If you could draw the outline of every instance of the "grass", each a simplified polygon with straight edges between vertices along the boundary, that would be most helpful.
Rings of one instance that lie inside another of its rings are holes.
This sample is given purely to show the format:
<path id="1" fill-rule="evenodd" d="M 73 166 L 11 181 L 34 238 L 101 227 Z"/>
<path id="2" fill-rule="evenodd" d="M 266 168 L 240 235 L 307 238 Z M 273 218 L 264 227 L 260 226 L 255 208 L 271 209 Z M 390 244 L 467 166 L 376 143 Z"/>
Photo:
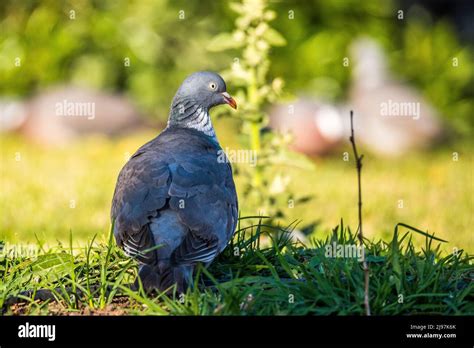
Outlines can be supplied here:
<path id="1" fill-rule="evenodd" d="M 326 246 L 335 243 L 339 245 L 353 245 L 357 243 L 357 236 L 341 222 L 325 240 L 311 240 L 311 245 L 306 247 L 292 240 L 289 233 L 294 225 L 284 229 L 268 226 L 261 219 L 250 226 L 238 230 L 233 241 L 208 269 L 198 267 L 194 285 L 184 296 L 148 295 L 141 290 L 132 292 L 127 286 L 136 278 L 137 264 L 124 255 L 111 239 L 106 243 L 92 241 L 86 246 L 77 250 L 72 247 L 72 239 L 69 246 L 60 245 L 48 250 L 43 250 L 35 259 L 3 257 L 1 261 L 0 305 L 4 308 L 4 314 L 58 314 L 62 315 L 83 314 L 194 315 L 364 315 L 363 294 L 364 275 L 361 264 L 355 257 L 328 257 Z M 365 240 L 365 245 L 370 271 L 370 298 L 373 314 L 380 315 L 415 314 L 432 314 L 447 315 L 474 314 L 474 270 L 471 264 L 473 258 L 461 250 L 454 254 L 441 256 L 438 242 L 429 235 L 424 236 L 426 245 L 419 251 L 413 246 L 412 237 L 416 230 L 405 226 L 396 226 L 391 242 Z M 54 300 L 36 301 L 30 296 L 19 296 L 26 302 L 9 307 L 4 306 L 7 297 L 19 295 L 23 290 L 48 289 L 54 294 Z"/>
<path id="2" fill-rule="evenodd" d="M 35 243 L 37 237 L 43 243 L 54 245 L 58 241 L 67 243 L 71 231 L 75 241 L 85 243 L 95 235 L 102 241 L 106 241 L 111 199 L 118 172 L 125 162 L 127 156 L 156 134 L 151 132 L 114 140 L 109 140 L 97 137 L 85 139 L 62 148 L 51 149 L 39 147 L 12 136 L 4 136 L 0 141 L 1 162 L 0 171 L 0 240 L 12 243 Z M 376 157 L 364 149 L 364 171 L 362 180 L 364 200 L 364 233 L 367 238 L 391 239 L 392 226 L 401 221 L 417 226 L 448 241 L 441 247 L 447 252 L 452 252 L 455 248 L 474 253 L 474 236 L 469 227 L 474 225 L 473 214 L 474 204 L 472 144 L 454 144 L 444 149 L 427 153 L 414 153 L 398 159 Z M 295 168 L 284 168 L 285 172 L 294 177 L 289 189 L 301 195 L 312 195 L 312 200 L 286 209 L 288 221 L 301 220 L 300 227 L 316 224 L 313 234 L 320 239 L 329 235 L 334 223 L 342 217 L 351 226 L 357 226 L 357 195 L 354 163 L 343 161 L 342 152 L 351 152 L 349 145 L 342 148 L 332 157 L 314 160 L 316 170 L 312 171 Z M 232 134 L 233 124 L 217 122 L 219 138 L 223 147 L 236 148 L 239 141 Z M 259 213 L 246 209 L 245 202 L 241 201 L 242 215 L 255 215 Z M 424 242 L 423 237 L 415 237 L 414 242 L 419 248 Z M 452 161 L 452 151 L 459 151 L 459 162 Z M 403 208 L 399 208 L 399 200 L 403 200 Z M 241 186 L 237 176 L 237 189 Z M 15 160 L 19 153 L 21 160 Z"/>
<path id="3" fill-rule="evenodd" d="M 360 261 L 351 257 L 328 257 L 326 247 L 333 244 L 353 246 L 357 244 L 357 236 L 341 222 L 335 229 L 330 225 L 344 216 L 351 226 L 357 225 L 355 163 L 344 161 L 337 156 L 315 160 L 316 170 L 312 172 L 294 168 L 285 168 L 286 172 L 299 179 L 291 181 L 290 189 L 294 192 L 312 195 L 312 200 L 287 210 L 288 217 L 314 227 L 301 229 L 310 232 L 310 243 L 305 246 L 291 241 L 288 232 L 297 226 L 277 228 L 260 219 L 242 218 L 233 241 L 209 269 L 198 268 L 194 286 L 183 297 L 145 294 L 143 290 L 131 291 L 129 287 L 136 277 L 137 264 L 116 247 L 108 231 L 110 202 L 117 174 L 129 155 L 154 134 L 148 133 L 115 140 L 92 137 L 62 148 L 48 149 L 29 144 L 14 136 L 3 137 L 1 142 L 0 241 L 4 242 L 5 251 L 13 252 L 22 247 L 41 250 L 34 258 L 5 252 L 0 253 L 0 304 L 4 314 L 57 314 L 246 315 L 364 315 L 364 275 Z M 388 159 L 365 154 L 363 175 L 365 248 L 370 269 L 370 301 L 373 314 L 387 315 L 406 314 L 474 314 L 472 253 L 474 249 L 473 235 L 469 227 L 473 225 L 472 144 L 458 144 L 428 153 L 407 155 L 402 159 Z M 222 147 L 236 148 L 236 139 L 220 124 L 217 134 L 224 134 Z M 25 302 L 7 306 L 5 300 L 17 295 Z M 256 214 L 240 202 L 243 216 Z M 452 161 L 452 151 L 460 152 L 460 161 Z M 403 209 L 396 205 L 403 199 Z"/>

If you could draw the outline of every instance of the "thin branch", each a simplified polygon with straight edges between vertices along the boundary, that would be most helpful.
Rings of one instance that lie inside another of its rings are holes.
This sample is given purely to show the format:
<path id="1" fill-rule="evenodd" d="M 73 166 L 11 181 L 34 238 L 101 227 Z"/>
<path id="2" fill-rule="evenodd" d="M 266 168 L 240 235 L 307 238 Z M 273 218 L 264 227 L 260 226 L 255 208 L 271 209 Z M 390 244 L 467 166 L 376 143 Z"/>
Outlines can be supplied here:
<path id="1" fill-rule="evenodd" d="M 362 192 L 361 177 L 362 163 L 363 155 L 359 156 L 356 145 L 354 133 L 353 120 L 353 112 L 351 109 L 350 113 L 351 131 L 351 135 L 349 139 L 352 145 L 353 152 L 356 160 L 356 164 L 358 184 L 358 219 L 359 223 L 358 230 L 358 237 L 360 244 L 362 248 L 362 259 L 364 274 L 365 281 L 364 296 L 364 302 L 366 315 L 370 317 L 371 313 L 369 299 L 369 270 L 365 252 L 364 243 L 363 231 L 362 226 Z"/>

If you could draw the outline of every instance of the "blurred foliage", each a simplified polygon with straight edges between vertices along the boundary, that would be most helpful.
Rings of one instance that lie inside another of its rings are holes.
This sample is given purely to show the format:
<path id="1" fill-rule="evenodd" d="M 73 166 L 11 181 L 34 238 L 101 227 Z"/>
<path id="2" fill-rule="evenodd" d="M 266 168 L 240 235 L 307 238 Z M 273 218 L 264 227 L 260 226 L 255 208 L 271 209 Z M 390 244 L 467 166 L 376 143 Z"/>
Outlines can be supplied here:
<path id="1" fill-rule="evenodd" d="M 288 46 L 273 53 L 272 60 L 273 72 L 285 78 L 288 90 L 294 91 L 303 90 L 308 94 L 333 100 L 343 100 L 347 93 L 351 78 L 351 70 L 342 65 L 344 57 L 352 58 L 349 49 L 351 42 L 359 36 L 369 36 L 375 38 L 385 49 L 392 71 L 397 79 L 404 80 L 419 88 L 426 98 L 439 110 L 442 117 L 460 134 L 471 135 L 474 127 L 474 87 L 474 59 L 473 41 L 462 44 L 457 39 L 453 24 L 446 19 L 435 22 L 423 7 L 416 5 L 407 8 L 396 1 L 357 1 L 353 0 L 345 1 L 334 0 L 322 1 L 315 0 L 295 3 L 284 1 L 278 5 L 278 13 L 287 13 L 286 17 L 280 16 L 281 20 L 275 22 L 275 26 L 288 39 Z M 453 66 L 453 58 L 457 58 L 458 66 Z M 398 19 L 400 9 L 404 19 Z"/>
<path id="2" fill-rule="evenodd" d="M 214 26 L 213 19 L 207 16 L 207 10 L 213 12 L 218 3 L 209 3 L 206 10 L 197 2 L 185 2 L 186 6 L 179 6 L 179 2 L 172 2 L 164 0 L 144 1 L 109 0 L 101 1 L 8 1 L 0 3 L 1 32 L 0 45 L 0 73 L 2 77 L 1 94 L 28 95 L 52 84 L 70 82 L 75 84 L 109 90 L 126 92 L 145 112 L 158 115 L 161 120 L 166 119 L 171 98 L 180 81 L 188 74 L 204 67 L 211 69 L 216 67 L 209 60 L 201 46 Z M 18 57 L 21 66 L 15 65 Z"/>
<path id="3" fill-rule="evenodd" d="M 208 52 L 205 48 L 211 44 L 236 49 L 235 42 L 221 33 L 232 29 L 234 14 L 225 1 L 107 0 L 100 1 L 30 0 L 22 1 L 4 0 L 0 4 L 0 75 L 2 79 L 0 93 L 4 95 L 26 96 L 53 84 L 69 82 L 115 91 L 120 91 L 130 95 L 146 114 L 164 121 L 167 117 L 169 102 L 180 81 L 188 74 L 197 70 L 219 70 L 229 65 L 235 56 L 232 51 L 225 53 Z M 439 110 L 448 123 L 461 134 L 469 135 L 473 128 L 474 68 L 472 43 L 461 44 L 457 38 L 452 23 L 447 20 L 434 21 L 426 10 L 417 5 L 406 8 L 393 1 L 314 0 L 310 1 L 280 1 L 271 3 L 273 10 L 279 17 L 271 24 L 282 36 L 271 30 L 266 31 L 266 41 L 278 46 L 270 54 L 269 76 L 282 76 L 286 82 L 288 92 L 309 94 L 334 100 L 344 100 L 350 81 L 350 68 L 342 66 L 342 59 L 350 56 L 348 47 L 353 39 L 359 35 L 373 36 L 386 48 L 391 65 L 398 77 L 415 84 Z M 397 12 L 401 7 L 404 12 L 403 20 L 397 19 Z M 249 18 L 242 18 L 240 25 L 244 28 Z M 453 68 L 452 59 L 458 58 L 458 66 Z M 246 59 L 252 59 L 252 52 L 248 50 Z M 284 36 L 288 44 L 280 47 Z M 131 62 L 127 67 L 126 57 Z"/>

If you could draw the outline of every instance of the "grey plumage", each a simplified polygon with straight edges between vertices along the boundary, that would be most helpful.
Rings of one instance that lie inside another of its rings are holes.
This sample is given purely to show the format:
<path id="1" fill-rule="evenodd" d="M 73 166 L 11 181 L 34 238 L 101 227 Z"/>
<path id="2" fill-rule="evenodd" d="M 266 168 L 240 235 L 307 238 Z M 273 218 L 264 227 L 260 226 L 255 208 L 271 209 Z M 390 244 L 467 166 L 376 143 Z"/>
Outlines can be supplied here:
<path id="1" fill-rule="evenodd" d="M 146 289 L 164 291 L 176 283 L 178 291 L 184 291 L 190 283 L 195 265 L 200 262 L 207 266 L 225 247 L 232 237 L 237 223 L 238 209 L 237 197 L 230 164 L 226 161 L 219 161 L 222 150 L 216 138 L 208 112 L 214 105 L 226 103 L 235 107 L 235 101 L 227 94 L 225 83 L 219 75 L 208 72 L 200 72 L 192 75 L 185 80 L 173 100 L 167 128 L 157 137 L 141 147 L 130 159 L 119 174 L 112 203 L 111 217 L 114 224 L 114 233 L 117 243 L 129 255 L 137 258 L 140 263 L 139 276 Z"/>

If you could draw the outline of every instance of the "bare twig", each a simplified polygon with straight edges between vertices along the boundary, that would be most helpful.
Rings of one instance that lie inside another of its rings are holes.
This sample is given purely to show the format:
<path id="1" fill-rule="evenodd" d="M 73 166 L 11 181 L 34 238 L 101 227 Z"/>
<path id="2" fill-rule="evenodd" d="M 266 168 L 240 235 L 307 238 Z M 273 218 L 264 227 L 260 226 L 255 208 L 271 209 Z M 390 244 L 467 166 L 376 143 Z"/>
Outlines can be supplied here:
<path id="1" fill-rule="evenodd" d="M 364 244 L 364 240 L 362 226 L 362 196 L 361 177 L 362 163 L 363 155 L 359 156 L 356 145 L 355 140 L 353 122 L 353 110 L 350 111 L 351 133 L 350 140 L 356 161 L 357 174 L 358 182 L 358 219 L 359 223 L 358 230 L 358 237 L 360 244 L 362 248 L 362 260 L 365 280 L 364 299 L 365 310 L 368 317 L 371 313 L 369 299 L 369 270 L 365 252 Z"/>

